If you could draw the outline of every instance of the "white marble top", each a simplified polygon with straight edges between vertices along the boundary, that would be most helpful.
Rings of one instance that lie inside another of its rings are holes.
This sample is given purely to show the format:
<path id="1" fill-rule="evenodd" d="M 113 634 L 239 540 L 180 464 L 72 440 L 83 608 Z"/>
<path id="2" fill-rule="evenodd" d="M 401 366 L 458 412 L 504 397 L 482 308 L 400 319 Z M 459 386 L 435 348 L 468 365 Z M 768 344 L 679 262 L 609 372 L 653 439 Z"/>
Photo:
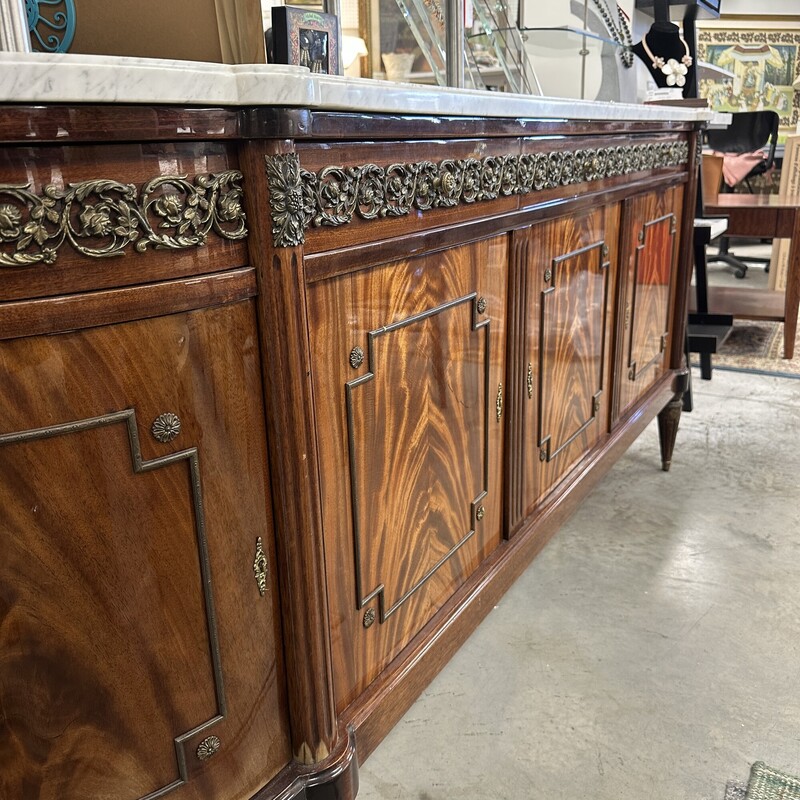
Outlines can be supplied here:
<path id="1" fill-rule="evenodd" d="M 65 54 L 44 54 L 0 53 L 0 102 L 37 103 L 62 102 L 206 105 L 270 105 L 364 112 L 592 120 L 661 120 L 690 121 L 711 119 L 711 112 L 705 110 L 537 97 L 485 91 L 437 87 L 311 74 L 306 68 L 275 65 L 234 65 L 153 59 Z"/>

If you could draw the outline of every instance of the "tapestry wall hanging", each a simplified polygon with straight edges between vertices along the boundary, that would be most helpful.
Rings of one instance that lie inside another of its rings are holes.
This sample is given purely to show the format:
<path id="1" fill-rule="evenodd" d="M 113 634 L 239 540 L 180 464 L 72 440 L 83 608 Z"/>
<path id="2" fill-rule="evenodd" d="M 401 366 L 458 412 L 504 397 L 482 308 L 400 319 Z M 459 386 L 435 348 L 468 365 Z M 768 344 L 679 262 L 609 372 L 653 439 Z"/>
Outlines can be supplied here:
<path id="1" fill-rule="evenodd" d="M 698 90 L 700 96 L 707 98 L 714 110 L 725 112 L 772 110 L 778 113 L 783 135 L 794 130 L 799 118 L 800 102 L 792 84 L 800 73 L 800 27 L 760 28 L 757 22 L 750 27 L 742 28 L 703 27 L 698 29 L 698 59 L 728 72 L 729 76 L 720 75 L 713 78 L 701 78 Z"/>

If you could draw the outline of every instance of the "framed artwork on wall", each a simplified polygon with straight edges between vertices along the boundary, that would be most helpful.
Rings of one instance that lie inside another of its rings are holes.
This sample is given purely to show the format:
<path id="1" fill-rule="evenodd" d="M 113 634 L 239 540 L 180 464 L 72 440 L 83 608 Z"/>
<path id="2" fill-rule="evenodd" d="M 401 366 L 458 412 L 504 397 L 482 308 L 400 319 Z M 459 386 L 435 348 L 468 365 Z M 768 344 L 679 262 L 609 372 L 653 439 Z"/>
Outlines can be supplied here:
<path id="1" fill-rule="evenodd" d="M 800 23 L 775 29 L 758 23 L 764 20 L 755 20 L 746 27 L 698 26 L 698 59 L 718 68 L 718 73 L 712 78 L 700 79 L 698 93 L 709 100 L 713 110 L 725 112 L 772 110 L 778 113 L 783 135 L 794 130 L 800 117 L 800 99 L 792 85 L 800 73 Z"/>
<path id="2" fill-rule="evenodd" d="M 341 75 L 339 19 L 334 15 L 328 14 L 319 11 L 289 6 L 277 6 L 272 9 L 272 34 L 275 62 L 308 67 L 312 73 Z"/>

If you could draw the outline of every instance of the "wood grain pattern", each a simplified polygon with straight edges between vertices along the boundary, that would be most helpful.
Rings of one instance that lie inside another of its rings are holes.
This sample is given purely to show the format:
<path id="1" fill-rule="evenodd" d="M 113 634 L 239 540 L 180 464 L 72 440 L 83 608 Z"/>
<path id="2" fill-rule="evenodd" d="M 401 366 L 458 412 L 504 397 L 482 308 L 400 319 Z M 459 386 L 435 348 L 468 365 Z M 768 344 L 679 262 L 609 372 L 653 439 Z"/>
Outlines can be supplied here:
<path id="1" fill-rule="evenodd" d="M 258 536 L 273 565 L 274 543 L 270 522 L 254 303 L 247 303 L 59 335 L 10 340 L 0 344 L 2 427 L 0 431 L 0 702 L 0 796 L 68 800 L 152 797 L 181 779 L 174 738 L 185 735 L 186 783 L 168 794 L 176 800 L 197 800 L 214 796 L 247 800 L 290 759 L 274 568 L 269 570 L 267 595 L 261 598 L 252 568 Z M 162 445 L 148 432 L 153 421 L 166 411 L 179 415 L 182 431 L 173 441 Z M 208 761 L 199 762 L 194 749 L 208 735 L 219 736 L 222 748 Z M 215 612 L 220 674 L 215 678 L 213 620 L 208 614 L 208 596 Z M 120 415 L 127 413 L 138 432 L 138 445 Z M 136 470 L 136 448 L 141 452 L 141 469 Z M 206 540 L 207 571 L 202 568 Z M 250 479 L 243 492 L 241 475 Z"/>
<path id="2" fill-rule="evenodd" d="M 177 142 L 173 143 L 94 145 L 67 147 L 11 147 L 0 149 L 0 183 L 26 187 L 40 197 L 48 184 L 64 188 L 70 184 L 99 179 L 110 179 L 139 187 L 154 178 L 164 175 L 190 176 L 216 174 L 239 167 L 233 145 L 222 142 Z M 66 244 L 60 247 L 55 263 L 0 267 L 0 302 L 137 284 L 159 280 L 211 273 L 247 265 L 246 241 L 230 241 L 211 233 L 205 246 L 182 249 L 149 249 L 139 254 L 131 244 L 122 255 L 102 258 L 87 257 Z M 96 246 L 108 243 L 109 238 L 88 240 Z M 10 245 L 3 242 L 3 249 L 8 250 Z"/>
<path id="3" fill-rule="evenodd" d="M 682 217 L 682 190 L 677 187 L 665 192 L 653 192 L 637 196 L 624 203 L 622 242 L 623 251 L 620 320 L 622 328 L 617 356 L 615 414 L 620 414 L 657 380 L 667 366 L 670 350 L 670 332 L 676 272 L 679 254 L 678 239 L 679 222 Z"/>
<path id="4" fill-rule="evenodd" d="M 527 385 L 521 427 L 511 433 L 511 440 L 523 450 L 520 464 L 524 471 L 520 484 L 522 516 L 528 516 L 545 495 L 607 434 L 608 425 L 613 327 L 613 305 L 617 268 L 617 241 L 619 226 L 619 205 L 611 206 L 539 224 L 518 235 L 527 239 L 526 296 L 518 298 L 524 308 L 526 346 L 521 363 L 515 365 L 517 372 L 530 370 L 530 391 Z"/>
<path id="5" fill-rule="evenodd" d="M 119 323 L 240 301 L 256 294 L 255 271 L 249 267 L 234 271 L 149 285 L 0 304 L 0 339 L 65 332 L 73 329 Z"/>
<path id="6" fill-rule="evenodd" d="M 501 501 L 502 425 L 496 418 L 496 395 L 503 378 L 506 237 L 502 237 L 312 285 L 309 294 L 315 401 L 317 405 L 326 554 L 329 585 L 337 710 L 346 708 L 501 540 Z M 354 370 L 348 358 L 355 345 L 364 349 L 365 361 Z M 365 628 L 365 613 L 375 613 L 374 623 Z M 486 299 L 485 312 L 478 311 L 478 298 Z"/>
<path id="7" fill-rule="evenodd" d="M 270 459 L 277 478 L 272 485 L 273 503 L 278 540 L 278 551 L 293 756 L 301 764 L 315 764 L 326 760 L 337 745 L 337 732 L 331 672 L 330 626 L 326 588 L 316 436 L 317 415 L 311 382 L 311 357 L 308 344 L 309 332 L 302 253 L 299 248 L 273 248 L 269 224 L 254 225 L 248 242 L 258 280 L 259 325 Z M 267 156 L 287 149 L 288 143 L 249 142 L 242 150 L 242 161 L 249 180 L 246 198 L 249 215 L 256 219 L 270 206 L 265 166 Z"/>
<path id="8" fill-rule="evenodd" d="M 0 119 L 0 141 L 7 144 L 57 143 L 62 144 L 78 142 L 208 140 L 233 138 L 238 132 L 241 113 L 235 109 L 134 105 L 20 105 L 4 106 Z"/>
<path id="9" fill-rule="evenodd" d="M 623 418 L 601 447 L 595 448 L 580 465 L 580 472 L 574 480 L 562 481 L 549 496 L 537 514 L 530 516 L 511 540 L 502 542 L 441 608 L 435 618 L 372 683 L 365 693 L 343 715 L 344 723 L 355 725 L 360 759 L 367 757 L 406 712 L 416 698 L 442 668 L 548 541 L 566 521 L 587 495 L 676 392 L 670 376 L 665 376 L 643 396 L 635 412 Z"/>

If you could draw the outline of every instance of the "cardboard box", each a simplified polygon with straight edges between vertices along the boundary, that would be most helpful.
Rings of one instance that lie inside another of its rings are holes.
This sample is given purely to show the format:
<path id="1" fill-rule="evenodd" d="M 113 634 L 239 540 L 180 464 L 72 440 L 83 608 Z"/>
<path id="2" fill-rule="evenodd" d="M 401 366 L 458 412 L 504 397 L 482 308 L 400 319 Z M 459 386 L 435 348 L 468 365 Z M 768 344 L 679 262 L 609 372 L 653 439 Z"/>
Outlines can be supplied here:
<path id="1" fill-rule="evenodd" d="M 260 0 L 138 0 L 135 4 L 118 0 L 75 0 L 76 26 L 74 39 L 69 51 L 75 53 L 161 58 L 226 63 L 264 63 L 266 59 Z"/>

